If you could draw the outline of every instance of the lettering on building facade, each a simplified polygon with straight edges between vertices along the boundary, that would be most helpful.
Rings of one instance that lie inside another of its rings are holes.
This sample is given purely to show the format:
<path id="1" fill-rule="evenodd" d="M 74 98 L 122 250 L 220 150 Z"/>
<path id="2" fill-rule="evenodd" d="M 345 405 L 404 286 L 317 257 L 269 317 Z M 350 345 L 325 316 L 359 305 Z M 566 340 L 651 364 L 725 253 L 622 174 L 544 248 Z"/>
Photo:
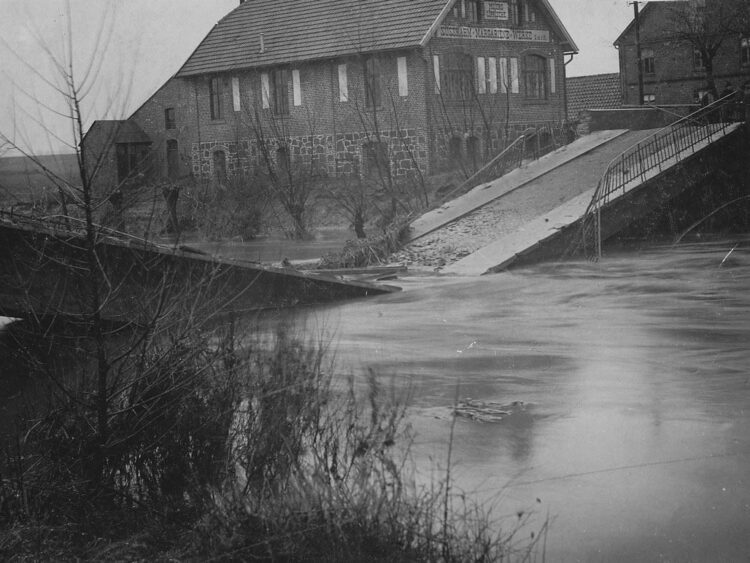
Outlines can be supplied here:
<path id="1" fill-rule="evenodd" d="M 484 7 L 484 15 L 487 20 L 500 20 L 507 21 L 509 18 L 509 5 L 505 2 L 485 2 Z"/>
<path id="2" fill-rule="evenodd" d="M 441 38 L 458 39 L 479 39 L 499 41 L 547 42 L 551 41 L 549 31 L 543 30 L 518 30 L 499 28 L 483 28 L 468 26 L 441 25 L 438 30 L 437 36 Z"/>

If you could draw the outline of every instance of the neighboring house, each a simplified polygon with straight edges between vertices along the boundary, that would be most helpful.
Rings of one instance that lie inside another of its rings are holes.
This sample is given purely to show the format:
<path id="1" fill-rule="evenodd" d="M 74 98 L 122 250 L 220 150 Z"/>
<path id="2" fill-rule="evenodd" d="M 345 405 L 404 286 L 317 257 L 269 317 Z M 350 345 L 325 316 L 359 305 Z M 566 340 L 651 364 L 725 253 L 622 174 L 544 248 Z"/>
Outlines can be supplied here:
<path id="1" fill-rule="evenodd" d="M 723 90 L 728 81 L 734 90 L 741 90 L 744 83 L 750 76 L 750 38 L 738 32 L 730 31 L 733 26 L 733 14 L 739 13 L 741 0 L 650 1 L 641 10 L 639 19 L 641 54 L 644 89 L 642 102 L 646 104 L 665 105 L 698 103 L 709 89 L 712 77 L 718 94 Z M 634 19 L 613 44 L 619 49 L 620 73 L 622 78 L 623 104 L 640 105 L 638 70 L 636 50 L 636 27 Z"/>
<path id="2" fill-rule="evenodd" d="M 280 172 L 299 165 L 313 165 L 330 174 L 367 174 L 385 163 L 392 178 L 437 170 L 458 158 L 480 161 L 500 150 L 510 137 L 529 126 L 561 123 L 565 118 L 565 55 L 575 54 L 578 49 L 547 0 L 253 0 L 241 3 L 212 29 L 177 73 L 129 118 L 151 141 L 153 168 L 158 176 L 176 178 L 189 174 L 197 179 L 211 181 L 240 172 Z"/>
<path id="3" fill-rule="evenodd" d="M 616 73 L 608 73 L 567 78 L 568 115 L 569 119 L 575 121 L 580 119 L 583 111 L 593 109 L 615 109 L 622 106 L 622 95 L 620 75 Z"/>

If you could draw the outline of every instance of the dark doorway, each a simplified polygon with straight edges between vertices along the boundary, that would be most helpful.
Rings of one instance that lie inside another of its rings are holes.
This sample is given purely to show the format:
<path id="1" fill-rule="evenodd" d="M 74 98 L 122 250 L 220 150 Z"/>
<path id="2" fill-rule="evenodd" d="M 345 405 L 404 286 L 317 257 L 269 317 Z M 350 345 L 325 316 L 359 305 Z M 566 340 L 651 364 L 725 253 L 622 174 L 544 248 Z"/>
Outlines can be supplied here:
<path id="1" fill-rule="evenodd" d="M 167 176 L 171 179 L 177 179 L 180 175 L 178 143 L 176 140 L 168 140 L 166 144 L 167 168 Z"/>
<path id="2" fill-rule="evenodd" d="M 224 151 L 218 150 L 213 153 L 213 164 L 214 178 L 218 183 L 223 184 L 226 182 L 227 177 L 226 160 L 226 156 Z"/>

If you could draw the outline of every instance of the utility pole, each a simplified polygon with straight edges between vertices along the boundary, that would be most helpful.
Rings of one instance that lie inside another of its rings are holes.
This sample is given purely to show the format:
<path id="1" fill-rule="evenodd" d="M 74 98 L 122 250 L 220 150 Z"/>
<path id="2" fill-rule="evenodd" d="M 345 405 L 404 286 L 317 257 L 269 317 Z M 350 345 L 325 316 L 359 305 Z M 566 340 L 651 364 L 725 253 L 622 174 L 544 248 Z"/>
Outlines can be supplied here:
<path id="1" fill-rule="evenodd" d="M 635 34 L 636 58 L 637 62 L 638 84 L 638 94 L 639 96 L 638 105 L 644 105 L 644 87 L 643 68 L 641 47 L 640 40 L 640 29 L 639 6 L 639 0 L 633 1 L 634 12 Z"/>

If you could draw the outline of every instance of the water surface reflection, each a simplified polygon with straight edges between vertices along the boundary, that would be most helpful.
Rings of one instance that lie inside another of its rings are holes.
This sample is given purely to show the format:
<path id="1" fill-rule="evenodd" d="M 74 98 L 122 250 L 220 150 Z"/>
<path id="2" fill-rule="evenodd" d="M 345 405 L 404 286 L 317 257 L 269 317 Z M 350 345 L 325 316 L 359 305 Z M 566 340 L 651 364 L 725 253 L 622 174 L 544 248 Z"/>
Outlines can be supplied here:
<path id="1" fill-rule="evenodd" d="M 414 386 L 413 417 L 420 465 L 426 467 L 430 460 L 444 460 L 450 420 L 446 413 L 457 392 L 463 397 L 502 402 L 520 400 L 530 404 L 527 413 L 496 425 L 459 420 L 454 441 L 455 476 L 460 486 L 487 499 L 501 493 L 504 513 L 532 507 L 554 518 L 547 549 L 549 561 L 656 560 L 747 560 L 750 555 L 750 261 L 750 241 L 727 240 L 609 256 L 600 265 L 587 262 L 539 266 L 483 278 L 406 278 L 403 293 L 326 309 L 316 313 L 337 329 L 338 366 L 359 370 L 371 368 Z"/>

